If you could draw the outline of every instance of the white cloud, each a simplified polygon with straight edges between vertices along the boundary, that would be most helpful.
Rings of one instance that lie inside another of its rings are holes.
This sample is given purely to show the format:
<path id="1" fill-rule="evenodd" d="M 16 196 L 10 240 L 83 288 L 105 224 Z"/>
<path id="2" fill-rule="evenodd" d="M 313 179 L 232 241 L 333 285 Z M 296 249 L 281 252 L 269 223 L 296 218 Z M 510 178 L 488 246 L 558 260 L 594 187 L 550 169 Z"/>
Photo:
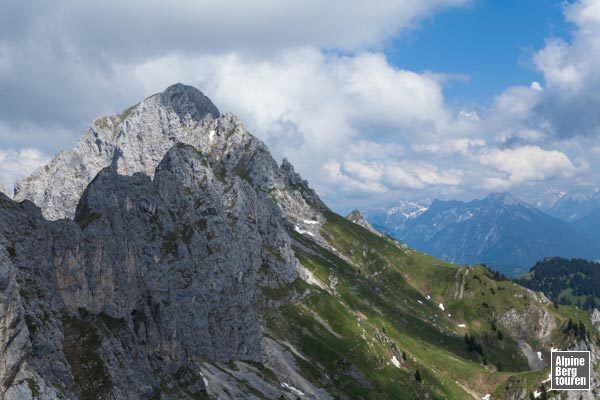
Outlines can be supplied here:
<path id="1" fill-rule="evenodd" d="M 543 74 L 550 87 L 568 90 L 576 90 L 580 89 L 583 82 L 583 72 L 580 65 L 571 63 L 570 46 L 566 42 L 561 39 L 556 39 L 548 42 L 546 46 L 535 55 L 534 62 Z"/>
<path id="2" fill-rule="evenodd" d="M 25 148 L 16 150 L 14 149 L 0 150 L 0 183 L 5 186 L 6 189 L 9 189 L 17 179 L 26 176 L 42 165 L 49 161 L 49 156 L 37 149 L 33 148 Z"/>
<path id="3" fill-rule="evenodd" d="M 547 138 L 547 134 L 539 130 L 535 129 L 522 129 L 515 131 L 510 130 L 502 131 L 497 134 L 496 138 L 499 143 L 504 144 L 508 143 L 512 141 L 518 141 L 528 143 L 540 142 L 542 139 Z"/>
<path id="4" fill-rule="evenodd" d="M 535 81 L 531 83 L 530 88 L 537 91 L 542 91 L 543 89 L 540 83 Z"/>
<path id="5" fill-rule="evenodd" d="M 447 139 L 437 142 L 433 142 L 426 144 L 418 144 L 412 147 L 418 152 L 422 152 L 443 155 L 464 155 L 462 156 L 470 155 L 474 151 L 485 146 L 485 142 L 481 139 L 461 138 L 456 139 Z"/>
<path id="6" fill-rule="evenodd" d="M 495 98 L 492 108 L 492 113 L 496 115 L 493 117 L 510 118 L 519 120 L 530 117 L 533 110 L 539 102 L 541 94 L 539 90 L 536 90 L 530 87 L 520 86 L 515 86 L 507 89 Z"/>
<path id="7" fill-rule="evenodd" d="M 337 1 L 323 2 L 294 0 L 285 4 L 272 0 L 211 2 L 182 0 L 175 6 L 158 0 L 98 3 L 63 1 L 49 3 L 40 0 L 20 3 L 0 16 L 0 85 L 4 91 L 0 105 L 0 149 L 40 148 L 40 158 L 70 145 L 94 116 L 116 112 L 175 82 L 191 83 L 206 93 L 222 111 L 234 111 L 255 134 L 266 141 L 276 157 L 287 156 L 325 199 L 338 201 L 340 189 L 348 199 L 357 194 L 379 196 L 410 191 L 424 195 L 480 190 L 483 182 L 489 189 L 514 187 L 521 183 L 566 178 L 595 180 L 597 138 L 600 131 L 600 69 L 599 0 L 581 0 L 566 6 L 565 15 L 576 27 L 571 41 L 551 40 L 534 56 L 533 63 L 545 79 L 510 87 L 496 96 L 490 106 L 448 103 L 444 97 L 444 87 L 450 80 L 468 81 L 466 74 L 447 74 L 441 71 L 419 73 L 392 66 L 381 51 L 388 40 L 444 7 L 464 5 L 468 0 Z M 36 157 L 20 156 L 20 150 L 6 150 L 0 173 L 17 176 L 37 164 Z M 564 141 L 578 135 L 586 135 L 585 146 L 583 140 Z"/>
<path id="8" fill-rule="evenodd" d="M 394 189 L 419 189 L 424 188 L 425 184 L 415 176 L 404 168 L 397 164 L 391 164 L 386 166 L 386 172 L 385 177 L 387 185 Z"/>
<path id="9" fill-rule="evenodd" d="M 100 2 L 56 1 L 49 5 L 45 0 L 23 2 L 9 9 L 0 21 L 12 37 L 15 31 L 24 36 L 46 34 L 64 42 L 65 47 L 82 56 L 101 59 L 107 57 L 148 58 L 174 50 L 190 53 L 223 51 L 228 52 L 244 49 L 259 51 L 309 45 L 330 49 L 356 50 L 365 46 L 376 46 L 405 29 L 413 27 L 418 20 L 444 8 L 463 5 L 467 0 L 383 0 L 375 2 L 366 2 L 358 0 L 333 0 L 324 2 L 315 0 L 260 0 L 251 2 L 239 0 L 206 1 L 184 0 L 169 2 L 158 0 L 130 0 L 126 2 L 114 0 Z"/>
<path id="10" fill-rule="evenodd" d="M 457 169 L 453 169 L 445 171 L 442 171 L 436 166 L 428 164 L 421 164 L 414 167 L 414 172 L 417 178 L 422 182 L 429 185 L 447 185 L 454 186 L 461 183 L 463 172 Z"/>
<path id="11" fill-rule="evenodd" d="M 576 171 L 576 167 L 564 153 L 554 150 L 545 150 L 537 146 L 523 146 L 510 149 L 495 149 L 486 151 L 479 155 L 478 159 L 481 164 L 492 167 L 503 174 L 501 178 L 496 177 L 486 178 L 488 183 L 496 187 L 507 187 L 512 185 L 545 180 L 556 178 L 566 178 L 574 175 Z"/>
<path id="12" fill-rule="evenodd" d="M 478 114 L 474 111 L 460 110 L 459 113 L 460 117 L 461 117 L 469 121 L 479 121 L 480 119 Z"/>
<path id="13" fill-rule="evenodd" d="M 564 137 L 578 135 L 600 137 L 600 115 L 597 111 L 600 107 L 600 71 L 597 67 L 600 63 L 600 0 L 580 0 L 565 4 L 565 16 L 568 21 L 574 24 L 575 28 L 570 39 L 553 38 L 547 41 L 546 45 L 534 55 L 533 61 L 536 68 L 543 74 L 545 81 L 545 90 L 535 111 L 541 117 L 547 119 L 558 136 Z"/>
<path id="14" fill-rule="evenodd" d="M 354 161 L 348 161 L 344 163 L 344 170 L 350 174 L 355 176 L 363 180 L 377 181 L 381 179 L 382 175 L 382 171 L 380 169 L 377 165 L 370 165 Z"/>
<path id="15" fill-rule="evenodd" d="M 5 101 L 0 104 L 0 122 L 48 124 L 80 127 L 99 113 L 115 111 L 147 95 L 138 82 L 130 80 L 129 71 L 145 63 L 176 55 L 185 66 L 188 58 L 242 54 L 246 59 L 271 60 L 289 49 L 307 47 L 323 50 L 342 50 L 350 54 L 366 50 L 382 48 L 389 40 L 407 29 L 418 27 L 419 21 L 445 8 L 463 5 L 469 0 L 384 0 L 374 3 L 355 0 L 309 1 L 293 0 L 284 2 L 273 0 L 246 1 L 236 0 L 210 1 L 181 0 L 174 2 L 146 0 L 90 2 L 29 0 L 12 4 L 0 12 L 0 83 Z"/>
<path id="16" fill-rule="evenodd" d="M 341 184 L 341 189 L 345 191 L 352 190 L 358 190 L 362 192 L 373 193 L 381 193 L 387 191 L 387 190 L 384 186 L 377 182 L 355 179 L 342 170 L 341 164 L 335 161 L 330 161 L 325 163 L 323 168 L 327 174 L 328 178 L 335 183 Z"/>
<path id="17" fill-rule="evenodd" d="M 247 58 L 240 54 L 186 58 L 185 62 L 178 56 L 166 57 L 140 65 L 132 74 L 132 79 L 144 84 L 149 92 L 156 91 L 177 79 L 194 84 L 204 90 L 223 111 L 230 110 L 239 115 L 252 131 L 267 142 L 277 157 L 287 156 L 319 191 L 326 191 L 333 176 L 338 184 L 378 191 L 383 186 L 372 184 L 374 171 L 369 162 L 387 158 L 391 161 L 405 154 L 405 148 L 412 143 L 430 140 L 452 124 L 452 113 L 446 108 L 440 84 L 425 74 L 419 74 L 393 67 L 382 54 L 365 52 L 350 56 L 326 55 L 313 47 L 288 50 L 268 61 Z M 323 166 L 333 160 L 338 164 L 327 164 L 329 173 L 324 176 L 315 169 L 315 165 Z M 353 179 L 341 179 L 342 174 Z"/>
<path id="18" fill-rule="evenodd" d="M 365 192 L 380 193 L 398 190 L 407 190 L 422 189 L 439 185 L 446 186 L 454 186 L 461 183 L 463 172 L 457 169 L 442 171 L 435 165 L 421 162 L 395 162 L 388 159 L 380 163 L 368 163 L 352 161 L 346 161 L 343 165 L 334 161 L 326 163 L 325 168 L 331 179 L 350 188 Z"/>

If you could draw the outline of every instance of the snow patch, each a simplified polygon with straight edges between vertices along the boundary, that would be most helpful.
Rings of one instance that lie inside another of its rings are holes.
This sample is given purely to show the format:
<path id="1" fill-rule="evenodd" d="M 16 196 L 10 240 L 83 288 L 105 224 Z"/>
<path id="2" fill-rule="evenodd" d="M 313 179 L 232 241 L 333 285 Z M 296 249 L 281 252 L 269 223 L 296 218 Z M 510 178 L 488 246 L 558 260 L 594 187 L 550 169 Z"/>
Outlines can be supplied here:
<path id="1" fill-rule="evenodd" d="M 215 130 L 211 130 L 209 133 L 209 142 L 212 142 L 214 138 L 215 134 Z"/>
<path id="2" fill-rule="evenodd" d="M 438 307 L 443 311 L 445 311 L 445 307 L 443 303 L 439 303 Z"/>
<path id="3" fill-rule="evenodd" d="M 431 298 L 430 294 L 429 296 L 428 294 L 426 297 L 427 300 L 430 300 Z"/>
<path id="4" fill-rule="evenodd" d="M 420 304 L 422 304 L 424 303 L 420 300 L 418 300 L 416 301 Z"/>
<path id="5" fill-rule="evenodd" d="M 482 396 L 482 400 L 491 400 L 491 394 L 486 394 L 483 398 Z"/>
<path id="6" fill-rule="evenodd" d="M 540 398 L 542 393 L 537 391 L 536 389 L 533 394 L 534 398 Z"/>
<path id="7" fill-rule="evenodd" d="M 298 396 L 305 396 L 305 394 L 299 390 L 292 386 L 287 383 L 283 382 L 282 381 L 281 386 Z"/>
<path id="8" fill-rule="evenodd" d="M 308 235 L 314 237 L 315 235 L 313 233 L 306 230 L 298 226 L 295 226 L 295 231 L 303 235 Z"/>
<path id="9" fill-rule="evenodd" d="M 396 356 L 393 356 L 391 360 L 392 363 L 395 367 L 400 368 L 400 363 L 398 359 L 397 360 Z"/>
<path id="10" fill-rule="evenodd" d="M 466 328 L 466 324 L 461 323 L 461 324 L 456 325 L 461 328 Z"/>
<path id="11" fill-rule="evenodd" d="M 541 360 L 539 361 L 543 361 L 542 354 L 539 350 L 537 353 L 537 357 Z"/>
<path id="12" fill-rule="evenodd" d="M 304 223 L 310 225 L 314 225 L 319 224 L 319 221 L 309 220 L 304 220 Z"/>

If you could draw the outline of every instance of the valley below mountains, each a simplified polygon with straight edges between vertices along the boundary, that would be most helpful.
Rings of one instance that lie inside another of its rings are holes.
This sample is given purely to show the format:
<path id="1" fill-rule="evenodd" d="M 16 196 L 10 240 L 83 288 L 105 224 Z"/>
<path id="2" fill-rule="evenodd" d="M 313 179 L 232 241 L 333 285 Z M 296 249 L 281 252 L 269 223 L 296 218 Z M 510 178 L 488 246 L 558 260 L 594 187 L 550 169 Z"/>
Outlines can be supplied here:
<path id="1" fill-rule="evenodd" d="M 116 115 L 95 119 L 72 150 L 63 151 L 16 186 L 14 199 L 0 193 L 0 398 L 7 400 L 176 399 L 528 399 L 532 398 L 595 399 L 600 395 L 600 319 L 597 311 L 556 304 L 543 295 L 501 277 L 484 266 L 461 266 L 438 259 L 490 261 L 506 266 L 535 262 L 548 246 L 566 253 L 587 249 L 586 236 L 570 226 L 506 195 L 467 204 L 435 201 L 405 220 L 400 243 L 372 228 L 359 212 L 344 219 L 329 208 L 286 159 L 277 164 L 264 143 L 251 134 L 233 114 L 223 114 L 198 89 L 177 83 Z M 593 364 L 592 389 L 584 392 L 548 392 L 549 359 L 551 348 L 591 350 Z M 470 212 L 485 215 L 491 223 L 476 228 L 469 221 Z M 534 233 L 534 221 L 546 230 L 524 248 L 522 241 Z M 500 233 L 510 233 L 511 241 L 502 239 Z M 500 229 L 515 223 L 520 229 Z"/>

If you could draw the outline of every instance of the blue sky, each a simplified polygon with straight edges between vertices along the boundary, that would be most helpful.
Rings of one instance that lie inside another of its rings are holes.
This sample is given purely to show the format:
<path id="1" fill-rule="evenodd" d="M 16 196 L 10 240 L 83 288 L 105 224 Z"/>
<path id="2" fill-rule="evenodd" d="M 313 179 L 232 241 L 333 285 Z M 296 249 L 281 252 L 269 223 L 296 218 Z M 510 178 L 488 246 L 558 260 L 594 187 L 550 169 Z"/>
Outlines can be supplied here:
<path id="1" fill-rule="evenodd" d="M 10 3 L 0 14 L 0 178 L 8 187 L 51 159 L 58 151 L 71 148 L 94 117 L 116 113 L 178 81 L 197 86 L 223 111 L 235 112 L 252 133 L 266 142 L 277 161 L 286 156 L 331 206 L 338 210 L 388 204 L 397 200 L 428 197 L 470 199 L 505 190 L 530 199 L 548 189 L 577 191 L 600 186 L 600 69 L 600 0 L 573 0 L 569 2 L 542 0 L 381 0 L 373 3 L 360 0 L 265 0 L 179 1 L 144 0 L 88 2 L 29 0 Z"/>
<path id="2" fill-rule="evenodd" d="M 446 93 L 449 99 L 458 102 L 474 102 L 486 104 L 506 87 L 541 80 L 543 76 L 531 66 L 531 58 L 532 52 L 543 47 L 546 40 L 551 37 L 559 37 L 568 38 L 571 25 L 564 20 L 563 15 L 562 1 L 550 0 L 475 0 L 465 7 L 449 9 L 425 19 L 417 29 L 401 34 L 385 47 L 385 51 L 391 63 L 399 67 L 420 71 L 428 70 L 468 76 L 470 81 L 464 82 L 458 81 L 446 87 Z"/>

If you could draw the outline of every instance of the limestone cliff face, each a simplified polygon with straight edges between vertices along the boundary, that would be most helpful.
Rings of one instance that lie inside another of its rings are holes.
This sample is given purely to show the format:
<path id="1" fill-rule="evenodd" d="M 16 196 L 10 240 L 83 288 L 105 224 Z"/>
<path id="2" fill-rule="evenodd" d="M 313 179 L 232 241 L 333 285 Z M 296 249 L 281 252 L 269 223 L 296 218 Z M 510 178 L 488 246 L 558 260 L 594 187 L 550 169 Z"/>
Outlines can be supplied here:
<path id="1" fill-rule="evenodd" d="M 11 386 L 17 376 L 22 372 L 31 349 L 29 338 L 29 332 L 25 323 L 25 316 L 19 293 L 19 286 L 16 281 L 14 268 L 10 259 L 13 250 L 8 246 L 5 238 L 0 236 L 0 354 L 3 354 L 0 358 L 0 396 L 4 396 L 7 388 Z"/>
<path id="2" fill-rule="evenodd" d="M 36 171 L 29 177 L 17 183 L 14 197 L 17 201 L 28 199 L 40 207 L 45 218 L 52 220 L 74 217 L 79 198 L 87 186 L 100 170 L 111 165 L 122 175 L 131 175 L 141 171 L 152 178 L 156 166 L 171 147 L 177 143 L 189 144 L 206 154 L 213 154 L 216 159 L 220 156 L 243 157 L 239 146 L 247 145 L 258 151 L 266 153 L 269 159 L 255 155 L 255 162 L 267 161 L 260 172 L 272 172 L 262 176 L 262 181 L 256 183 L 277 192 L 284 188 L 284 181 L 302 183 L 293 173 L 293 168 L 286 162 L 279 171 L 265 146 L 255 138 L 248 140 L 249 135 L 239 120 L 231 114 L 221 115 L 211 101 L 198 90 L 190 86 L 176 84 L 128 109 L 119 114 L 94 120 L 72 150 L 63 151 L 47 164 Z M 288 193 L 296 201 L 300 200 L 293 194 Z"/>
<path id="3" fill-rule="evenodd" d="M 287 230 L 300 225 L 314 230 L 325 206 L 287 162 L 279 167 L 263 143 L 248 133 L 233 115 L 222 116 L 209 100 L 194 88 L 177 84 L 116 116 L 96 120 L 73 150 L 62 153 L 18 186 L 16 199 L 32 199 L 18 203 L 0 194 L 0 237 L 8 238 L 0 242 L 0 347 L 0 394 L 6 392 L 6 398 L 124 399 L 187 398 L 204 390 L 203 363 L 235 361 L 266 362 L 261 315 L 264 308 L 276 307 L 295 296 L 294 282 L 298 277 L 298 266 Z M 278 398 L 281 388 L 269 388 Z"/>

